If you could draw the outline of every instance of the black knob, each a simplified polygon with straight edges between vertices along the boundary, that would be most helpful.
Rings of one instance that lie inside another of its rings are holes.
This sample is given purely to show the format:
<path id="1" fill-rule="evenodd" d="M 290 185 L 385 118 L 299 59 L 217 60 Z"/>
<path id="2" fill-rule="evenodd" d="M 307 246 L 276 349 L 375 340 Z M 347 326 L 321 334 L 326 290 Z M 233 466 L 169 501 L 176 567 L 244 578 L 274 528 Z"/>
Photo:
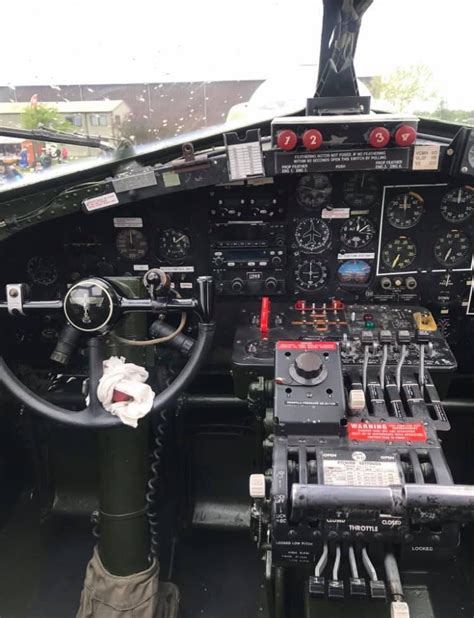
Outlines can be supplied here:
<path id="1" fill-rule="evenodd" d="M 282 258 L 279 256 L 273 256 L 271 259 L 271 264 L 274 266 L 280 266 L 282 263 Z"/>
<path id="2" fill-rule="evenodd" d="M 272 277 L 270 277 L 265 280 L 265 287 L 267 291 L 275 291 L 277 288 L 278 283 L 276 279 Z"/>
<path id="3" fill-rule="evenodd" d="M 232 281 L 231 286 L 232 291 L 237 292 L 238 292 L 242 291 L 244 287 L 244 283 L 242 279 L 236 278 Z"/>
<path id="4" fill-rule="evenodd" d="M 294 366 L 297 375 L 306 380 L 312 380 L 320 376 L 323 368 L 323 363 L 321 357 L 317 354 L 313 352 L 304 352 L 295 359 Z"/>

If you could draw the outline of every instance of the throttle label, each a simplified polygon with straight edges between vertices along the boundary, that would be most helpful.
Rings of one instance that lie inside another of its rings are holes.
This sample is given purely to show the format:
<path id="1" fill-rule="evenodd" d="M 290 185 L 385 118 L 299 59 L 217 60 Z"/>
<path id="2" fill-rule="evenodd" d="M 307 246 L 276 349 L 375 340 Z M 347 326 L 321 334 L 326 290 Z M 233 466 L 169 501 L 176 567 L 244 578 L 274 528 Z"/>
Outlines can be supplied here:
<path id="1" fill-rule="evenodd" d="M 348 437 L 350 440 L 379 442 L 391 441 L 389 442 L 426 442 L 427 436 L 425 428 L 423 424 L 418 422 L 410 423 L 402 423 L 389 422 L 385 423 L 348 423 Z"/>

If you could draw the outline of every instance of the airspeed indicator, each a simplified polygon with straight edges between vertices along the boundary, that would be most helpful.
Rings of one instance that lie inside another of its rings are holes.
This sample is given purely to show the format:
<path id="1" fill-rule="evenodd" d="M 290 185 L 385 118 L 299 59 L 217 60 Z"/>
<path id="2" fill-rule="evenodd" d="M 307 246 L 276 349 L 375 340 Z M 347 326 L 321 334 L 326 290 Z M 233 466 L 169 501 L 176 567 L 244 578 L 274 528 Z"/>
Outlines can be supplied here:
<path id="1" fill-rule="evenodd" d="M 417 247 L 415 243 L 411 238 L 405 236 L 401 236 L 386 243 L 382 250 L 382 259 L 384 264 L 392 271 L 403 271 L 412 265 L 416 258 L 417 254 Z"/>

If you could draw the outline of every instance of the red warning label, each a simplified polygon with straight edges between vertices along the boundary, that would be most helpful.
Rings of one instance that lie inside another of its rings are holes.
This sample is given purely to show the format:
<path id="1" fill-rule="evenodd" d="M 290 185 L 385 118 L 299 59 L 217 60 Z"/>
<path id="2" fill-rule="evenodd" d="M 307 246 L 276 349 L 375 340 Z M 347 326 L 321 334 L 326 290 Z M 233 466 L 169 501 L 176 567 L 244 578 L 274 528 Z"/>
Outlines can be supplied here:
<path id="1" fill-rule="evenodd" d="M 317 341 L 277 341 L 277 350 L 295 350 L 306 351 L 310 350 L 329 351 L 335 351 L 337 348 L 337 342 Z"/>
<path id="2" fill-rule="evenodd" d="M 371 422 L 367 423 L 348 423 L 348 438 L 351 440 L 380 442 L 384 441 L 399 442 L 397 441 L 425 442 L 427 438 L 426 430 L 423 424 L 418 422 L 406 423 L 398 423 L 394 422 L 378 423 Z"/>

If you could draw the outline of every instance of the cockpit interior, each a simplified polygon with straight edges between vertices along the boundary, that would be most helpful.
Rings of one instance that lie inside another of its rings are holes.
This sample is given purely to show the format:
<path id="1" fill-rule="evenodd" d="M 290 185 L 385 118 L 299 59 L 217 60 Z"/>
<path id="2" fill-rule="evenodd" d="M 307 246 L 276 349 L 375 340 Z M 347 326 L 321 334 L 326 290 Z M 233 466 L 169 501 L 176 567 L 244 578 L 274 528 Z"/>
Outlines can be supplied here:
<path id="1" fill-rule="evenodd" d="M 370 0 L 325 0 L 316 90 L 300 112 L 186 138 L 140 152 L 128 141 L 88 166 L 2 187 L 0 194 L 0 493 L 0 617 L 5 618 L 243 618 L 304 618 L 351 616 L 406 618 L 468 618 L 474 615 L 474 415 L 474 129 L 471 125 L 372 110 L 370 97 L 359 87 L 353 62 L 360 24 Z M 92 137 L 41 130 L 30 139 L 68 144 L 84 143 Z M 24 129 L 0 128 L 0 135 L 25 138 Z"/>

